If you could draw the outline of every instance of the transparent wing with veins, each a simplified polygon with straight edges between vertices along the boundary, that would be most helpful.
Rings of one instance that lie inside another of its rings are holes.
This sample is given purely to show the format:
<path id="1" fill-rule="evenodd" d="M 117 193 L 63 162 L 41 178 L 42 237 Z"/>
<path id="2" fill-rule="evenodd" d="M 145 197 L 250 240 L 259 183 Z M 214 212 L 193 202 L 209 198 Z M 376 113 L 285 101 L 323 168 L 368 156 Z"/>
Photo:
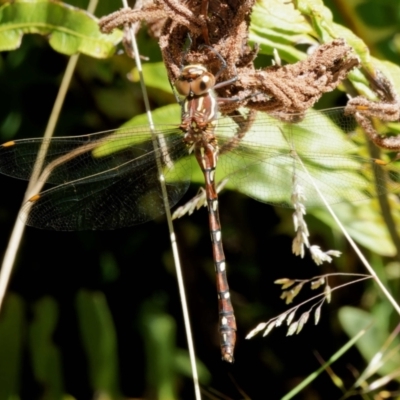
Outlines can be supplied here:
<path id="1" fill-rule="evenodd" d="M 155 157 L 160 159 L 167 185 L 170 205 L 175 205 L 187 190 L 191 178 L 192 158 L 182 140 L 182 132 L 176 128 L 159 126 L 157 130 L 160 150 L 155 152 L 147 126 L 75 137 L 53 138 L 48 142 L 49 146 L 38 185 L 54 186 L 42 192 L 36 201 L 26 206 L 27 223 L 37 227 L 60 230 L 109 229 L 138 224 L 154 218 L 163 213 L 164 209 Z M 307 206 L 318 206 L 322 203 L 299 161 L 299 157 L 330 203 L 345 201 L 358 201 L 384 193 L 399 191 L 398 169 L 394 163 L 385 166 L 373 159 L 359 156 L 357 143 L 365 142 L 353 118 L 344 115 L 343 109 L 333 109 L 320 112 L 311 110 L 298 124 L 286 123 L 279 119 L 260 113 L 244 136 L 230 150 L 218 157 L 217 178 L 229 177 L 228 187 L 233 187 L 261 201 L 290 207 L 294 173 L 303 187 Z M 29 180 L 35 160 L 43 139 L 27 139 L 7 143 L 0 147 L 0 173 Z M 238 124 L 229 117 L 219 119 L 216 133 L 220 149 L 229 144 L 238 133 Z M 194 179 L 202 184 L 203 178 L 200 170 L 196 166 Z M 380 174 L 375 188 L 372 183 L 377 170 Z"/>
<path id="2" fill-rule="evenodd" d="M 366 140 L 353 117 L 344 115 L 344 108 L 339 108 L 320 111 L 310 110 L 299 123 L 288 123 L 259 112 L 257 117 L 244 137 L 233 150 L 221 156 L 219 160 L 220 173 L 216 172 L 220 180 L 227 175 L 229 179 L 228 187 L 235 187 L 244 193 L 260 201 L 291 208 L 291 197 L 294 175 L 303 188 L 306 196 L 305 205 L 310 206 L 322 206 L 323 204 L 303 167 L 305 166 L 329 203 L 333 204 L 345 201 L 352 202 L 361 201 L 388 192 L 399 193 L 399 169 L 396 163 L 386 164 L 368 157 L 365 144 Z M 220 121 L 216 132 L 221 148 L 232 139 L 233 132 L 231 120 L 225 118 Z M 365 157 L 360 156 L 360 149 L 365 152 Z"/>
<path id="3" fill-rule="evenodd" d="M 160 150 L 155 152 L 149 129 L 144 127 L 75 137 L 52 138 L 47 142 L 48 150 L 38 182 L 35 186 L 40 191 L 43 184 L 51 188 L 41 192 L 38 197 L 34 191 L 32 200 L 25 205 L 27 224 L 41 228 L 61 230 L 112 229 L 142 223 L 154 218 L 163 213 L 164 208 L 155 156 L 160 159 L 168 191 L 170 206 L 174 205 L 187 190 L 190 181 L 191 167 L 183 158 L 188 153 L 182 141 L 182 135 L 179 129 L 163 129 L 163 134 L 157 136 Z M 22 179 L 29 179 L 40 147 L 45 139 L 28 139 L 7 143 L 0 147 L 0 172 Z M 180 159 L 179 164 L 174 163 L 176 159 Z"/>

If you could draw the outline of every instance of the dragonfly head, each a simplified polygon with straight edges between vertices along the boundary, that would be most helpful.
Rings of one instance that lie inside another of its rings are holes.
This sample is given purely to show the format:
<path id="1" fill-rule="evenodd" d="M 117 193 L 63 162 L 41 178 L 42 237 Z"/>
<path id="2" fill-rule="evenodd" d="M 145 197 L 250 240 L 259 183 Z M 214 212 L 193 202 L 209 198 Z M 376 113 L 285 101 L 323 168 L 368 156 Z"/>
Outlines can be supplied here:
<path id="1" fill-rule="evenodd" d="M 177 80 L 174 84 L 179 94 L 186 97 L 195 95 L 196 96 L 200 96 L 205 94 L 213 88 L 215 84 L 215 79 L 214 75 L 209 72 L 203 65 L 193 64 L 184 67 L 180 75 Z"/>

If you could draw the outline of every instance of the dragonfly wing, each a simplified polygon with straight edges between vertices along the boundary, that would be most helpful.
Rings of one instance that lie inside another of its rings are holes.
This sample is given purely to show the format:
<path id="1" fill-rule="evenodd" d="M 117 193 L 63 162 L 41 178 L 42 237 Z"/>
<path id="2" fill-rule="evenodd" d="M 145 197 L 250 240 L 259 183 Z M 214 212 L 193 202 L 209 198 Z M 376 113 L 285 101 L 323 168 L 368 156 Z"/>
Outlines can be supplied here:
<path id="1" fill-rule="evenodd" d="M 98 174 L 114 169 L 120 165 L 135 159 L 138 165 L 142 160 L 146 161 L 146 155 L 155 150 L 148 126 L 139 126 L 134 128 L 122 129 L 79 136 L 63 137 L 56 137 L 49 139 L 37 138 L 12 141 L 0 145 L 0 173 L 21 179 L 27 180 L 31 178 L 36 162 L 39 166 L 41 173 L 37 180 L 56 185 L 83 178 L 94 177 Z M 176 148 L 182 141 L 182 132 L 178 129 L 172 129 L 167 126 L 157 128 L 159 146 L 166 151 L 171 147 Z"/>
<path id="2" fill-rule="evenodd" d="M 314 185 L 316 185 L 328 204 L 362 201 L 375 196 L 373 184 L 366 178 L 369 174 L 372 178 L 372 170 L 383 168 L 365 159 L 350 158 L 328 155 L 321 155 L 317 157 L 295 158 L 285 155 L 281 156 L 272 157 L 259 163 L 248 164 L 246 168 L 238 171 L 233 175 L 233 184 L 246 194 L 260 201 L 285 207 L 293 207 L 291 197 L 294 192 L 300 190 L 304 195 L 303 203 L 310 207 L 320 206 L 324 203 Z M 334 168 L 328 168 L 329 161 L 335 164 Z M 323 165 L 321 156 L 326 161 Z"/>
<path id="3" fill-rule="evenodd" d="M 155 152 L 153 151 L 103 172 L 60 185 L 33 196 L 23 207 L 23 218 L 27 224 L 39 228 L 68 231 L 77 230 L 97 230 L 114 229 L 142 223 L 155 218 L 165 212 L 164 204 L 160 181 L 160 173 L 156 163 Z M 176 141 L 174 146 L 169 147 L 170 152 L 161 152 L 157 156 L 164 178 L 167 190 L 169 206 L 173 207 L 186 191 L 190 181 L 191 165 L 186 148 L 181 142 Z"/>
<path id="4" fill-rule="evenodd" d="M 396 180 L 391 179 L 394 171 L 389 172 L 387 167 L 377 164 L 375 160 L 358 156 L 359 148 L 355 143 L 365 141 L 357 131 L 354 119 L 344 115 L 343 109 L 333 109 L 320 112 L 310 110 L 306 117 L 297 124 L 285 123 L 264 114 L 259 115 L 245 136 L 233 150 L 220 159 L 231 181 L 232 185 L 257 200 L 278 205 L 292 207 L 291 198 L 295 184 L 301 187 L 305 196 L 304 203 L 309 206 L 319 206 L 323 203 L 314 186 L 316 184 L 328 202 L 332 204 L 344 201 L 359 201 L 399 188 Z M 222 146 L 230 140 L 228 133 L 233 131 L 232 123 L 227 122 L 218 128 L 225 134 L 220 141 Z M 375 188 L 373 182 L 376 175 L 380 176 Z"/>

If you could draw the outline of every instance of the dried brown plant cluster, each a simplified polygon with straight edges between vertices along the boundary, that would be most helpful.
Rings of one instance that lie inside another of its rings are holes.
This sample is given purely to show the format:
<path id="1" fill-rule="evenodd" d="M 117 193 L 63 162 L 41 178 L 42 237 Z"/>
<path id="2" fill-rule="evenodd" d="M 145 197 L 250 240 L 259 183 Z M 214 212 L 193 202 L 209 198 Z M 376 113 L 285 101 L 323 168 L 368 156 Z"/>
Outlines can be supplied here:
<path id="1" fill-rule="evenodd" d="M 235 98 L 236 101 L 221 102 L 221 112 L 229 113 L 243 106 L 251 109 L 282 114 L 303 113 L 317 101 L 323 93 L 333 90 L 359 62 L 352 50 L 343 40 L 335 40 L 316 49 L 312 55 L 305 60 L 292 65 L 268 67 L 257 71 L 253 64 L 258 49 L 252 49 L 247 45 L 250 14 L 255 0 L 224 0 L 216 2 L 207 0 L 189 0 L 184 3 L 177 0 L 160 0 L 154 3 L 146 1 L 139 4 L 136 9 L 123 9 L 101 19 L 100 25 L 103 32 L 109 32 L 120 25 L 145 21 L 150 30 L 158 39 L 171 82 L 177 79 L 184 64 L 196 63 L 206 65 L 211 72 L 216 73 L 221 67 L 221 63 L 215 53 L 219 53 L 226 62 L 227 67 L 217 79 L 221 82 L 237 76 L 237 81 L 231 85 L 218 89 L 219 98 Z M 190 49 L 185 50 L 185 43 L 190 35 L 191 41 Z M 211 47 L 200 47 L 206 45 Z"/>
<path id="2" fill-rule="evenodd" d="M 227 69 L 219 79 L 226 80 L 236 75 L 236 69 L 251 63 L 257 52 L 251 49 L 247 44 L 250 15 L 255 0 L 223 0 L 219 1 L 199 0 L 189 0 L 185 2 L 178 0 L 160 0 L 156 2 L 144 0 L 133 9 L 123 9 L 101 19 L 100 26 L 103 32 L 110 32 L 115 28 L 124 24 L 145 21 L 152 35 L 158 38 L 163 57 L 169 74 L 170 80 L 174 82 L 180 74 L 182 63 L 189 64 L 194 63 L 206 65 L 215 74 L 220 68 L 220 62 L 213 52 L 206 49 L 199 50 L 200 45 L 206 45 L 210 46 L 223 57 L 227 64 Z M 186 53 L 184 48 L 189 36 L 192 42 L 190 47 Z"/>
<path id="3" fill-rule="evenodd" d="M 286 114 L 303 113 L 317 102 L 322 94 L 334 90 L 347 75 L 350 70 L 359 65 L 358 57 L 354 53 L 351 47 L 346 44 L 343 39 L 337 39 L 329 43 L 319 46 L 306 60 L 283 66 L 274 66 L 260 70 L 249 69 L 240 75 L 237 85 L 242 85 L 242 90 L 248 93 L 255 93 L 260 92 L 264 94 L 264 99 L 248 99 L 247 106 L 254 109 L 280 115 L 282 113 Z"/>

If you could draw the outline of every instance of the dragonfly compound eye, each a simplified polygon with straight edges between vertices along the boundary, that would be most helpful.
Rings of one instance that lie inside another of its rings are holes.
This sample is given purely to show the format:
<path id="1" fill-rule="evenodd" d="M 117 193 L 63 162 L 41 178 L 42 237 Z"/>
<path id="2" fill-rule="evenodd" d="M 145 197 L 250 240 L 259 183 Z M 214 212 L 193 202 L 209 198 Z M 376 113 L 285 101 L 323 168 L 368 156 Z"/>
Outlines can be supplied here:
<path id="1" fill-rule="evenodd" d="M 208 92 L 215 84 L 215 77 L 210 73 L 207 70 L 204 66 L 200 65 L 189 65 L 184 68 L 181 74 L 175 83 L 175 86 L 180 95 L 186 96 L 195 95 L 199 96 L 204 94 Z"/>
<path id="2" fill-rule="evenodd" d="M 212 74 L 207 72 L 203 74 L 203 75 L 192 82 L 191 87 L 192 92 L 196 95 L 201 95 L 206 93 L 215 86 L 215 78 Z"/>

